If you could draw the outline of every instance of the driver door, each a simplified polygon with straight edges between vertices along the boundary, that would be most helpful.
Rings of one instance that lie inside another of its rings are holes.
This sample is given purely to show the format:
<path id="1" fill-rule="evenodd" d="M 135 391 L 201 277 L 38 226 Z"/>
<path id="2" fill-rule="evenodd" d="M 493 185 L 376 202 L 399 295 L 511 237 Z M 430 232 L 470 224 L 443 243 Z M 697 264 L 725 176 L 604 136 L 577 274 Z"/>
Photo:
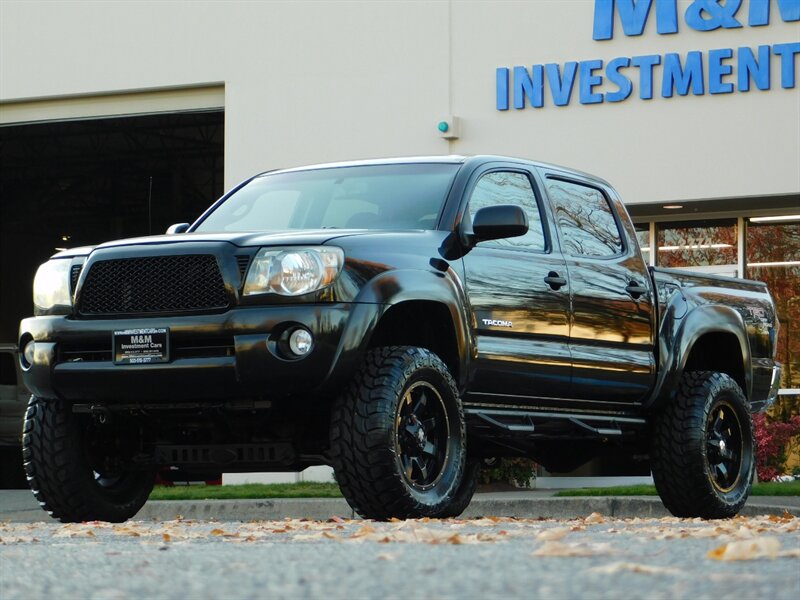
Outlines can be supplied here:
<path id="1" fill-rule="evenodd" d="M 553 249 L 546 211 L 531 172 L 517 168 L 491 168 L 482 172 L 475 178 L 469 197 L 466 218 L 472 219 L 478 209 L 493 205 L 513 204 L 522 207 L 528 217 L 529 231 L 523 236 L 478 243 L 463 259 L 466 278 L 466 287 L 477 344 L 477 356 L 472 365 L 468 401 L 485 403 L 531 405 L 548 404 L 550 399 L 565 397 L 570 388 L 571 362 L 569 347 L 569 290 L 567 284 L 558 285 L 559 278 L 566 278 L 566 266 L 563 256 Z"/>

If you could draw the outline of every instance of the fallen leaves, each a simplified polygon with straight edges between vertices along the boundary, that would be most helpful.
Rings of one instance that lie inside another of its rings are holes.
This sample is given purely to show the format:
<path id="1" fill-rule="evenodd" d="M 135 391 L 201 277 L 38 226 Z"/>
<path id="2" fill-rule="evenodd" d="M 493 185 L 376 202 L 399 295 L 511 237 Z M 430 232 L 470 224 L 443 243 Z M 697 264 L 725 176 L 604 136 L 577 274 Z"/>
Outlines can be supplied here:
<path id="1" fill-rule="evenodd" d="M 88 524 L 68 524 L 61 527 L 60 530 L 53 534 L 53 537 L 58 538 L 97 538 L 92 528 L 97 525 L 93 522 L 90 527 Z"/>
<path id="2" fill-rule="evenodd" d="M 712 559 L 724 561 L 731 561 L 752 560 L 765 558 L 774 559 L 778 557 L 781 546 L 780 541 L 774 537 L 763 537 L 750 540 L 741 540 L 727 543 L 708 552 L 707 556 Z"/>
<path id="3" fill-rule="evenodd" d="M 800 559 L 800 520 L 788 514 L 757 517 L 739 517 L 729 520 L 705 521 L 701 519 L 653 518 L 620 519 L 593 513 L 584 517 L 568 520 L 527 519 L 487 516 L 475 519 L 392 519 L 385 523 L 332 517 L 324 521 L 305 519 L 291 519 L 237 523 L 190 520 L 151 522 L 55 524 L 0 523 L 0 544 L 5 545 L 70 540 L 64 543 L 98 542 L 111 537 L 120 540 L 129 538 L 144 546 L 162 549 L 196 541 L 244 544 L 273 543 L 392 544 L 457 546 L 483 544 L 518 544 L 522 553 L 541 559 L 619 557 L 622 561 L 595 567 L 601 573 L 634 572 L 651 575 L 666 575 L 670 573 L 653 566 L 624 561 L 627 556 L 636 561 L 642 552 L 632 553 L 630 544 L 642 544 L 652 541 L 671 541 L 692 540 L 710 560 Z M 392 554 L 384 552 L 379 560 L 392 560 Z"/>
<path id="4" fill-rule="evenodd" d="M 536 539 L 540 541 L 557 541 L 562 539 L 568 535 L 571 531 L 571 528 L 562 527 L 554 528 L 546 529 L 540 532 L 536 535 Z"/>
<path id="5" fill-rule="evenodd" d="M 622 572 L 631 572 L 652 575 L 681 575 L 682 573 L 679 569 L 628 562 L 617 562 L 591 568 L 590 572 L 605 574 L 614 574 Z"/>
<path id="6" fill-rule="evenodd" d="M 584 557 L 605 556 L 618 553 L 609 543 L 568 543 L 557 541 L 548 541 L 543 544 L 532 553 L 532 556 L 541 557 Z"/>
<path id="7" fill-rule="evenodd" d="M 605 517 L 598 512 L 594 512 L 584 519 L 584 522 L 588 524 L 599 524 L 605 522 Z"/>

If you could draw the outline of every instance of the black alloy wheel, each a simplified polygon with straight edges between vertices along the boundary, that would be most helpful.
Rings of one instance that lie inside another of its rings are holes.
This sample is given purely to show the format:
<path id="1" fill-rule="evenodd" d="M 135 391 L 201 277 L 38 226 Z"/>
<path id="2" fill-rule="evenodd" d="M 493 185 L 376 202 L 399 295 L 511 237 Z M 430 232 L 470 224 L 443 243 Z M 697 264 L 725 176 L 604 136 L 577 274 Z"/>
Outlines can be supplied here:
<path id="1" fill-rule="evenodd" d="M 447 443 L 450 433 L 450 427 L 443 400 L 433 385 L 425 381 L 417 381 L 407 391 L 399 404 L 395 422 L 396 438 L 396 454 L 406 481 L 421 492 L 431 488 L 441 479 L 447 459 L 448 448 Z"/>
<path id="2" fill-rule="evenodd" d="M 742 472 L 742 451 L 743 443 L 742 428 L 735 410 L 727 401 L 720 401 L 709 413 L 706 425 L 706 458 L 714 486 L 722 493 L 728 493 L 737 485 Z"/>

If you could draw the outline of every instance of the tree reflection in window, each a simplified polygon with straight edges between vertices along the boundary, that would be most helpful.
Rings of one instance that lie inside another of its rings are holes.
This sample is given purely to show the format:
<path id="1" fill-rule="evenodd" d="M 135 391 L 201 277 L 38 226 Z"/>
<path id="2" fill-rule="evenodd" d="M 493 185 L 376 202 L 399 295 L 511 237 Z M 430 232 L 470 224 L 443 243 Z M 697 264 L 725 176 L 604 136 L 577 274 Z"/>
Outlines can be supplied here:
<path id="1" fill-rule="evenodd" d="M 619 255 L 622 250 L 621 237 L 608 201 L 598 189 L 561 180 L 548 180 L 548 192 L 552 202 L 562 239 L 564 253 L 574 256 L 594 256 L 601 257 Z"/>
<path id="2" fill-rule="evenodd" d="M 746 276 L 766 283 L 773 298 L 780 324 L 777 353 L 776 359 L 783 364 L 782 382 L 781 388 L 800 388 L 800 263 L 800 232 L 800 221 L 788 223 L 748 223 L 746 230 L 746 253 L 747 263 Z"/>
<path id="3" fill-rule="evenodd" d="M 657 265 L 664 267 L 684 268 L 689 267 L 721 265 L 737 265 L 737 226 L 735 220 L 717 220 L 715 221 L 694 221 L 683 223 L 667 223 L 659 225 L 657 237 L 658 248 Z"/>
<path id="4" fill-rule="evenodd" d="M 637 223 L 635 226 L 636 236 L 643 257 L 646 263 L 650 264 L 650 223 Z"/>
<path id="5" fill-rule="evenodd" d="M 521 207 L 527 215 L 530 230 L 523 236 L 496 240 L 481 243 L 481 245 L 531 249 L 541 251 L 545 250 L 545 241 L 539 208 L 530 182 L 527 176 L 521 173 L 499 171 L 486 174 L 479 180 L 472 192 L 469 203 L 469 212 L 470 218 L 474 218 L 475 213 L 481 208 L 497 205 L 516 205 Z"/>

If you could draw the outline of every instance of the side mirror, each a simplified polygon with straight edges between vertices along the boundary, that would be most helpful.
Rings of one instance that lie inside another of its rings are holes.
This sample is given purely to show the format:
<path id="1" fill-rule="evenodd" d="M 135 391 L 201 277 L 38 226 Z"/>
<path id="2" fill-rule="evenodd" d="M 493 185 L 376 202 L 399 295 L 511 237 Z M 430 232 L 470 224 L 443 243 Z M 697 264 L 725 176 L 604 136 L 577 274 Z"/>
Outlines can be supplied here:
<path id="1" fill-rule="evenodd" d="M 178 223 L 172 225 L 167 229 L 166 234 L 170 235 L 177 234 L 185 233 L 191 225 L 188 223 Z"/>
<path id="2" fill-rule="evenodd" d="M 529 228 L 527 216 L 519 206 L 513 205 L 497 205 L 483 208 L 477 211 L 473 219 L 472 227 L 475 242 L 514 237 L 526 234 Z"/>

